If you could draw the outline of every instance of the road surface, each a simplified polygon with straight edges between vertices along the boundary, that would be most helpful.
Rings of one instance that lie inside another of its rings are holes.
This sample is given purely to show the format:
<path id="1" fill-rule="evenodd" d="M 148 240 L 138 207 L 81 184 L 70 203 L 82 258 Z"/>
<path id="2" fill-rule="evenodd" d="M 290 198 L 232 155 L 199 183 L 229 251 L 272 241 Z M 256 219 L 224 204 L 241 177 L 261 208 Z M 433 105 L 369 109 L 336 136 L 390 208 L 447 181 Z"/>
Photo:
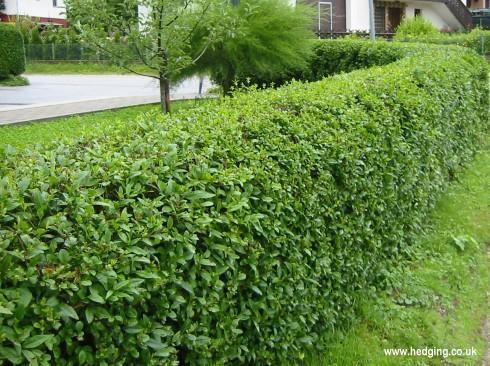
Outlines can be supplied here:
<path id="1" fill-rule="evenodd" d="M 159 88 L 157 80 L 147 77 L 128 75 L 27 75 L 30 85 L 21 87 L 0 87 L 0 124 L 6 124 L 59 117 L 69 115 L 150 103 L 155 103 L 159 101 Z M 190 78 L 180 84 L 172 87 L 171 95 L 172 99 L 191 99 L 199 97 L 199 78 Z M 212 86 L 210 81 L 206 79 L 203 84 L 203 93 Z"/>

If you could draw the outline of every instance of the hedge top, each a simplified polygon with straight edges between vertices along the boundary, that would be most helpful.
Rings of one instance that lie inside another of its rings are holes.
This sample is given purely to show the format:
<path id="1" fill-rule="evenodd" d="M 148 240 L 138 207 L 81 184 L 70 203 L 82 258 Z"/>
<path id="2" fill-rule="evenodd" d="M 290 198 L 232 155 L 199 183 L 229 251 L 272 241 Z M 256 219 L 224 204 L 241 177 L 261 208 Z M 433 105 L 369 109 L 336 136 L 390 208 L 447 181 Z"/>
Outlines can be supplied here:
<path id="1" fill-rule="evenodd" d="M 488 128 L 488 71 L 485 61 L 470 51 L 458 48 L 347 41 L 325 43 L 316 48 L 318 63 L 333 54 L 355 54 L 351 62 L 355 67 L 388 64 L 343 74 L 312 83 L 295 82 L 277 90 L 255 91 L 171 117 L 144 117 L 130 130 L 117 130 L 110 136 L 78 140 L 71 144 L 20 152 L 3 148 L 0 155 L 0 357 L 18 365 L 35 359 L 39 364 L 157 365 L 186 364 L 293 364 L 311 347 L 322 347 L 321 335 L 352 320 L 361 297 L 373 295 L 389 281 L 389 273 L 398 257 L 410 250 L 411 235 L 420 227 L 438 192 L 475 150 L 482 131 Z M 328 63 L 311 74 L 331 73 L 334 68 Z M 339 64 L 340 71 L 354 68 Z"/>

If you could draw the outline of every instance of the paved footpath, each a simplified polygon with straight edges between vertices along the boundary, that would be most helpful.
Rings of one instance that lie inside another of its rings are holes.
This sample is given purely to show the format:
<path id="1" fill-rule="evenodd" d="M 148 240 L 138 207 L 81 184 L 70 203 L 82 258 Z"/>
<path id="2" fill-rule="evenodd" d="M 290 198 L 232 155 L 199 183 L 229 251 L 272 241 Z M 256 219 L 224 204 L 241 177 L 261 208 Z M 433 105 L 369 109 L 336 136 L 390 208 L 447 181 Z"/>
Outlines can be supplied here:
<path id="1" fill-rule="evenodd" d="M 157 80 L 150 78 L 138 76 L 127 75 L 27 75 L 30 85 L 22 87 L 0 87 L 0 125 L 54 118 L 71 115 L 159 102 L 159 89 Z M 171 96 L 173 100 L 182 99 L 193 99 L 199 96 L 199 78 L 191 78 L 172 88 Z M 205 80 L 203 86 L 203 93 L 211 86 L 210 80 Z"/>

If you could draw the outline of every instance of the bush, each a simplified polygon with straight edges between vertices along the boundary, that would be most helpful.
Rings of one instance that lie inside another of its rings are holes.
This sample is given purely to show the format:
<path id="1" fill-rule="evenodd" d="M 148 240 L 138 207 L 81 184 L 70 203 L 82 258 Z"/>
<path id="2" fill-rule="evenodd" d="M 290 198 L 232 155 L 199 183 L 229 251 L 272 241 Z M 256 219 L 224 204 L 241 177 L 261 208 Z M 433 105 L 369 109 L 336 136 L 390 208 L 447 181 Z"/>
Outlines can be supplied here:
<path id="1" fill-rule="evenodd" d="M 270 78 L 261 78 L 257 76 L 249 78 L 238 79 L 236 84 L 241 85 L 254 84 L 261 87 L 273 85 L 278 86 L 284 85 L 293 79 L 300 80 L 316 81 L 328 76 L 340 73 L 350 72 L 354 70 L 389 64 L 398 60 L 416 49 L 411 45 L 407 46 L 400 44 L 387 43 L 383 41 L 378 41 L 374 42 L 351 39 L 344 39 L 341 41 L 334 41 L 316 40 L 309 43 L 312 50 L 306 62 L 306 67 L 301 67 L 286 69 L 278 76 Z"/>
<path id="2" fill-rule="evenodd" d="M 6 24 L 0 24 L 0 78 L 6 78 L 10 75 L 21 75 L 25 70 L 25 53 L 21 34 L 13 26 Z"/>
<path id="3" fill-rule="evenodd" d="M 416 37 L 434 35 L 438 35 L 439 31 L 432 23 L 432 22 L 420 16 L 415 16 L 417 17 L 404 18 L 401 23 L 396 29 L 395 33 L 395 37 L 404 37 L 411 36 Z"/>
<path id="4" fill-rule="evenodd" d="M 19 364 L 34 360 L 41 364 L 153 365 L 290 364 L 313 347 L 321 347 L 320 335 L 354 320 L 359 299 L 373 295 L 383 287 L 398 256 L 409 251 L 412 235 L 419 230 L 429 209 L 458 166 L 470 158 L 477 147 L 478 138 L 488 126 L 489 89 L 486 63 L 472 52 L 460 48 L 379 43 L 391 54 L 398 52 L 400 60 L 387 65 L 336 76 L 312 83 L 295 82 L 281 89 L 250 92 L 186 113 L 163 117 L 144 116 L 132 129 L 121 129 L 106 137 L 80 139 L 68 145 L 59 144 L 24 152 L 2 149 L 0 160 L 0 358 Z M 357 54 L 370 43 L 339 42 Z"/>
<path id="5" fill-rule="evenodd" d="M 310 80 L 319 80 L 327 76 L 339 73 L 344 73 L 359 69 L 385 65 L 397 61 L 415 48 L 411 47 L 405 47 L 399 44 L 387 43 L 383 41 L 370 42 L 366 41 L 345 40 L 343 41 L 316 41 L 313 47 L 313 56 L 309 59 L 307 71 L 303 73 L 303 78 Z"/>
<path id="6" fill-rule="evenodd" d="M 416 42 L 437 44 L 444 45 L 456 45 L 474 49 L 479 55 L 490 56 L 490 31 L 477 28 L 468 33 L 456 33 L 452 34 L 442 33 L 434 34 L 423 36 L 395 35 L 395 40 L 405 42 Z"/>
<path id="7" fill-rule="evenodd" d="M 227 19 L 225 36 L 219 41 L 214 43 L 195 64 L 187 71 L 193 74 L 197 71 L 203 73 L 208 72 L 214 81 L 221 86 L 225 94 L 229 94 L 234 80 L 245 80 L 250 78 L 252 82 L 263 80 L 289 79 L 290 75 L 284 70 L 301 68 L 305 67 L 305 62 L 311 50 L 309 43 L 315 37 L 311 27 L 312 11 L 309 7 L 302 4 L 292 7 L 286 0 L 241 0 L 238 6 L 234 6 L 230 3 L 225 9 L 225 14 L 218 18 L 218 23 L 222 23 L 221 17 Z M 196 58 L 201 53 L 209 39 L 213 37 L 209 33 L 211 28 L 207 24 L 194 33 L 193 45 Z"/>

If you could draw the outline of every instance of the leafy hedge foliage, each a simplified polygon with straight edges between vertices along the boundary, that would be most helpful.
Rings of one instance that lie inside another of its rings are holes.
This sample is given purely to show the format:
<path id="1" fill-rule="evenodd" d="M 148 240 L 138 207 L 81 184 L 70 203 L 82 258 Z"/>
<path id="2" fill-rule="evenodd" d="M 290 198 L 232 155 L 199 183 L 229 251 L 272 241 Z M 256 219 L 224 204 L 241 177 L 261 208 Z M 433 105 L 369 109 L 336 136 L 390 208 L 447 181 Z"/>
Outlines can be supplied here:
<path id="1" fill-rule="evenodd" d="M 471 48 L 481 55 L 490 56 L 490 30 L 483 30 L 478 28 L 468 33 L 456 33 L 452 34 L 442 33 L 434 34 L 423 36 L 413 36 L 401 33 L 395 33 L 395 41 L 428 43 L 444 45 L 456 45 Z"/>
<path id="2" fill-rule="evenodd" d="M 21 75 L 25 70 L 25 53 L 21 34 L 13 26 L 6 24 L 0 24 L 0 79 L 6 78 L 10 75 Z"/>
<path id="3" fill-rule="evenodd" d="M 429 208 L 458 166 L 472 155 L 481 132 L 488 128 L 489 93 L 486 62 L 471 52 L 459 48 L 430 46 L 415 57 L 407 56 L 386 66 L 360 70 L 311 83 L 295 83 L 279 89 L 252 92 L 186 113 L 140 121 L 133 129 L 122 129 L 109 136 L 24 152 L 2 149 L 0 158 L 0 357 L 16 364 L 36 361 L 40 364 L 155 365 L 286 364 L 302 357 L 311 346 L 321 347 L 320 335 L 354 318 L 357 300 L 380 289 L 398 255 L 409 250 L 411 234 L 418 230 Z M 387 45 L 387 52 L 409 53 L 410 45 Z M 354 51 L 353 43 L 344 44 Z"/>
<path id="4" fill-rule="evenodd" d="M 312 81 L 321 79 L 325 77 L 340 73 L 345 73 L 360 69 L 390 64 L 417 50 L 412 46 L 407 46 L 400 44 L 387 43 L 383 41 L 376 42 L 372 42 L 360 40 L 346 40 L 342 41 L 319 41 L 314 44 L 314 49 L 313 56 L 310 58 L 308 68 L 301 76 L 302 79 L 307 79 Z"/>
<path id="5" fill-rule="evenodd" d="M 389 64 L 400 59 L 409 52 L 414 50 L 413 46 L 406 47 L 401 44 L 395 44 L 383 42 L 370 42 L 357 39 L 347 39 L 349 40 L 336 41 L 316 40 L 311 43 L 312 52 L 308 58 L 305 67 L 285 69 L 282 74 L 269 78 L 262 75 L 255 75 L 247 78 L 242 77 L 237 80 L 237 85 L 257 85 L 261 87 L 276 86 L 281 86 L 289 82 L 294 79 L 299 80 L 316 81 L 328 76 L 344 72 L 350 72 L 358 69 Z"/>

